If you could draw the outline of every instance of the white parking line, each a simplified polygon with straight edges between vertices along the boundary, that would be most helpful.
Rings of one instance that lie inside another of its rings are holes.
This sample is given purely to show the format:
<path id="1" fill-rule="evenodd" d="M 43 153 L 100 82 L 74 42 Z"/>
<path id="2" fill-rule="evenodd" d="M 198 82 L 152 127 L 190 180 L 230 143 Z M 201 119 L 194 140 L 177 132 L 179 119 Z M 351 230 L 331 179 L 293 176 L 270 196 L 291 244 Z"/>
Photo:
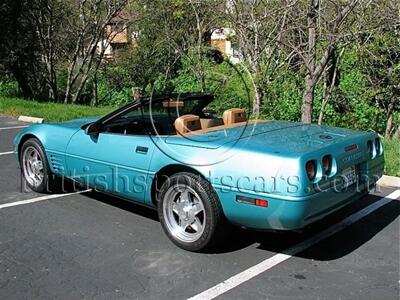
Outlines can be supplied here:
<path id="1" fill-rule="evenodd" d="M 20 126 L 6 127 L 0 128 L 0 130 L 1 130 L 16 129 L 28 127 L 28 125 L 23 125 L 25 126 Z"/>
<path id="2" fill-rule="evenodd" d="M 242 272 L 237 274 L 218 284 L 188 299 L 193 300 L 213 299 L 266 271 L 279 264 L 289 259 L 293 256 L 305 250 L 351 225 L 388 203 L 400 197 L 400 190 L 396 190 L 396 191 L 376 202 L 346 218 L 316 235 L 282 252 L 277 254 Z"/>
<path id="3" fill-rule="evenodd" d="M 0 153 L 0 156 L 5 155 L 12 154 L 15 152 L 13 151 L 8 151 L 10 152 L 6 152 Z"/>
<path id="4" fill-rule="evenodd" d="M 57 194 L 44 196 L 26 200 L 19 201 L 3 204 L 0 205 L 0 209 L 7 208 L 11 207 L 16 206 L 34 203 L 36 202 L 48 200 L 52 199 L 59 198 L 82 193 L 88 192 L 91 190 L 87 190 L 83 191 L 80 191 L 71 193 L 61 194 Z"/>

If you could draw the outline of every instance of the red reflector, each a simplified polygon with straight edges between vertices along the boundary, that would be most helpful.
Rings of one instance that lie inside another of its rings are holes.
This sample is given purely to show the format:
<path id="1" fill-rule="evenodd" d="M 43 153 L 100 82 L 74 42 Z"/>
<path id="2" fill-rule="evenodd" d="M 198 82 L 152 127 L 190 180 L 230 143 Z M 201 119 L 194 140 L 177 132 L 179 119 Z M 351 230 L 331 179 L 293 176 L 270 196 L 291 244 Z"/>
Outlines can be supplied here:
<path id="1" fill-rule="evenodd" d="M 306 169 L 307 175 L 309 179 L 309 180 L 313 181 L 316 175 L 316 161 L 314 160 L 310 161 L 309 160 L 306 164 Z"/>
<path id="2" fill-rule="evenodd" d="M 345 146 L 345 151 L 348 152 L 358 149 L 358 145 L 357 144 L 353 144 L 351 145 L 350 145 L 346 147 Z"/>
<path id="3" fill-rule="evenodd" d="M 332 161 L 332 157 L 329 155 L 325 155 L 327 156 L 324 156 L 322 160 L 323 170 L 325 175 L 329 175 L 330 171 L 331 173 Z"/>
<path id="4" fill-rule="evenodd" d="M 258 206 L 264 207 L 268 207 L 268 202 L 267 200 L 257 199 L 255 201 L 255 205 Z"/>

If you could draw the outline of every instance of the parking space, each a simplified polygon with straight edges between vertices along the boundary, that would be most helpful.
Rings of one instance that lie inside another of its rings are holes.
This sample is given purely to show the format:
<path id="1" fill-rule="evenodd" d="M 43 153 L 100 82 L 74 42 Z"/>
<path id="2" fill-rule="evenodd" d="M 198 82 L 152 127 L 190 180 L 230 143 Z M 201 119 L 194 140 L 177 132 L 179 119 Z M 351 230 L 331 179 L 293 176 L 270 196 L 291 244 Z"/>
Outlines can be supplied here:
<path id="1" fill-rule="evenodd" d="M 260 275 L 237 288 L 225 294 L 221 299 L 261 299 L 265 294 L 270 299 L 285 299 L 289 298 L 312 299 L 397 299 L 399 294 L 398 288 L 399 272 L 399 216 L 400 203 L 394 201 L 387 204 L 331 237 L 304 251 L 274 269 Z M 373 201 L 378 199 L 367 199 Z"/>
<path id="2" fill-rule="evenodd" d="M 8 117 L 0 116 L 0 157 L 4 155 L 3 153 L 13 151 L 12 143 L 16 133 L 28 125 L 27 123 L 21 122 L 13 118 Z"/>
<path id="3" fill-rule="evenodd" d="M 40 195 L 31 191 L 22 193 L 21 179 L 20 174 L 20 170 L 14 154 L 8 154 L 0 156 L 0 168 L 1 172 L 0 179 L 0 204 L 23 200 L 32 198 L 41 196 Z"/>
<path id="4" fill-rule="evenodd" d="M 13 152 L 13 140 L 19 131 L 30 124 L 24 123 L 8 117 L 0 116 L 0 168 L 1 172 L 0 179 L 0 204 L 32 198 L 39 195 L 33 192 L 21 193 L 20 171 Z"/>
<path id="5" fill-rule="evenodd" d="M 0 129 L 15 127 L 25 126 L 29 125 L 24 122 L 18 120 L 18 119 L 11 117 L 0 115 Z"/>
<path id="6" fill-rule="evenodd" d="M 163 233 L 155 212 L 129 202 L 92 192 L 63 196 L 42 201 L 1 208 L 2 204 L 33 199 L 44 195 L 21 192 L 18 166 L 12 153 L 0 156 L 0 299 L 80 299 L 185 299 L 196 295 L 205 299 L 216 296 L 222 299 L 284 299 L 291 298 L 354 299 L 363 298 L 398 299 L 399 291 L 399 223 L 400 201 L 382 200 L 387 195 L 397 195 L 394 189 L 386 188 L 368 196 L 322 221 L 312 225 L 302 233 L 282 233 L 258 232 L 236 229 L 227 241 L 212 253 L 201 254 L 186 252 L 174 246 Z M 20 128 L 0 130 L 0 152 L 12 151 L 11 141 Z M 299 252 L 292 252 L 283 258 L 278 255 L 317 236 L 323 232 L 328 232 L 321 241 L 310 244 Z M 202 293 L 239 274 L 230 281 L 232 288 L 214 289 L 212 293 Z M 0 127 L 24 126 L 12 124 L 12 119 L 0 117 Z M 261 262 L 265 262 L 262 269 L 253 268 Z M 341 229 L 332 235 L 331 228 Z M 337 227 L 343 219 L 350 220 Z"/>

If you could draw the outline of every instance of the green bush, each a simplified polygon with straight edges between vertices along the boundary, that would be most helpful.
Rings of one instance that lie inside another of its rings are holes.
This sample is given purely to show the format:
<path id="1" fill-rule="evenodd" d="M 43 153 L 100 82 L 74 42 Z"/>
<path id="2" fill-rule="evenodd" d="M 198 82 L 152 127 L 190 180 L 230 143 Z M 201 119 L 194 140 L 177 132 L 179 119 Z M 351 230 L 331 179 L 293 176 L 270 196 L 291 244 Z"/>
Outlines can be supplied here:
<path id="1" fill-rule="evenodd" d="M 251 83 L 245 71 L 239 66 L 235 66 L 226 61 L 221 64 L 217 64 L 212 61 L 208 61 L 203 64 L 205 79 L 204 91 L 213 94 L 215 97 L 215 101 L 208 107 L 214 110 L 220 115 L 228 108 L 235 107 L 240 107 L 246 109 L 250 113 L 252 104 L 251 100 L 253 96 L 251 89 Z M 174 91 L 178 93 L 189 92 L 200 92 L 202 88 L 198 78 L 198 71 L 191 64 L 190 58 L 186 60 L 183 60 L 183 67 L 178 73 L 177 78 L 173 81 Z"/>
<path id="2" fill-rule="evenodd" d="M 98 81 L 97 85 L 98 93 L 98 105 L 105 105 L 120 106 L 127 103 L 132 100 L 131 93 L 131 87 L 135 85 L 126 78 L 129 78 L 127 70 L 117 65 L 109 65 L 100 70 L 98 74 Z"/>
<path id="3" fill-rule="evenodd" d="M 400 176 L 400 139 L 388 139 L 386 138 L 382 141 L 384 142 L 385 158 L 385 174 L 387 175 L 396 176 Z"/>
<path id="4" fill-rule="evenodd" d="M 16 81 L 6 80 L 4 81 L 0 81 L 0 96 L 11 97 L 16 96 L 18 93 L 18 86 Z"/>
<path id="5" fill-rule="evenodd" d="M 265 95 L 263 104 L 261 110 L 262 116 L 268 119 L 273 119 L 295 121 L 299 121 L 301 118 L 302 89 L 300 88 L 303 84 L 298 74 L 294 73 L 289 70 L 280 70 L 279 74 L 270 79 L 266 87 L 267 94 Z"/>

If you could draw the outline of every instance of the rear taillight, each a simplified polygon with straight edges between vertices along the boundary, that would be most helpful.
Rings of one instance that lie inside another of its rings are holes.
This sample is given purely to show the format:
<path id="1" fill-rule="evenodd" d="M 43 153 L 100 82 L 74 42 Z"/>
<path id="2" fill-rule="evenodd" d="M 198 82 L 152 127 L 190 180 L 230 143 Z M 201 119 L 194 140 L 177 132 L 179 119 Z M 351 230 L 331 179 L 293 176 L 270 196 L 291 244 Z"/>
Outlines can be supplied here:
<path id="1" fill-rule="evenodd" d="M 324 175 L 329 175 L 331 173 L 332 165 L 332 156 L 330 155 L 325 155 L 322 160 L 322 164 L 323 170 Z"/>
<path id="2" fill-rule="evenodd" d="M 371 158 L 373 155 L 373 143 L 370 139 L 367 143 L 367 152 Z"/>
<path id="3" fill-rule="evenodd" d="M 381 153 L 381 149 L 382 151 L 381 146 L 381 142 L 379 138 L 376 138 L 375 141 L 375 145 L 376 155 L 380 155 Z"/>
<path id="4" fill-rule="evenodd" d="M 308 177 L 311 181 L 315 179 L 316 175 L 316 169 L 317 165 L 315 160 L 311 160 L 306 163 L 306 172 Z"/>

